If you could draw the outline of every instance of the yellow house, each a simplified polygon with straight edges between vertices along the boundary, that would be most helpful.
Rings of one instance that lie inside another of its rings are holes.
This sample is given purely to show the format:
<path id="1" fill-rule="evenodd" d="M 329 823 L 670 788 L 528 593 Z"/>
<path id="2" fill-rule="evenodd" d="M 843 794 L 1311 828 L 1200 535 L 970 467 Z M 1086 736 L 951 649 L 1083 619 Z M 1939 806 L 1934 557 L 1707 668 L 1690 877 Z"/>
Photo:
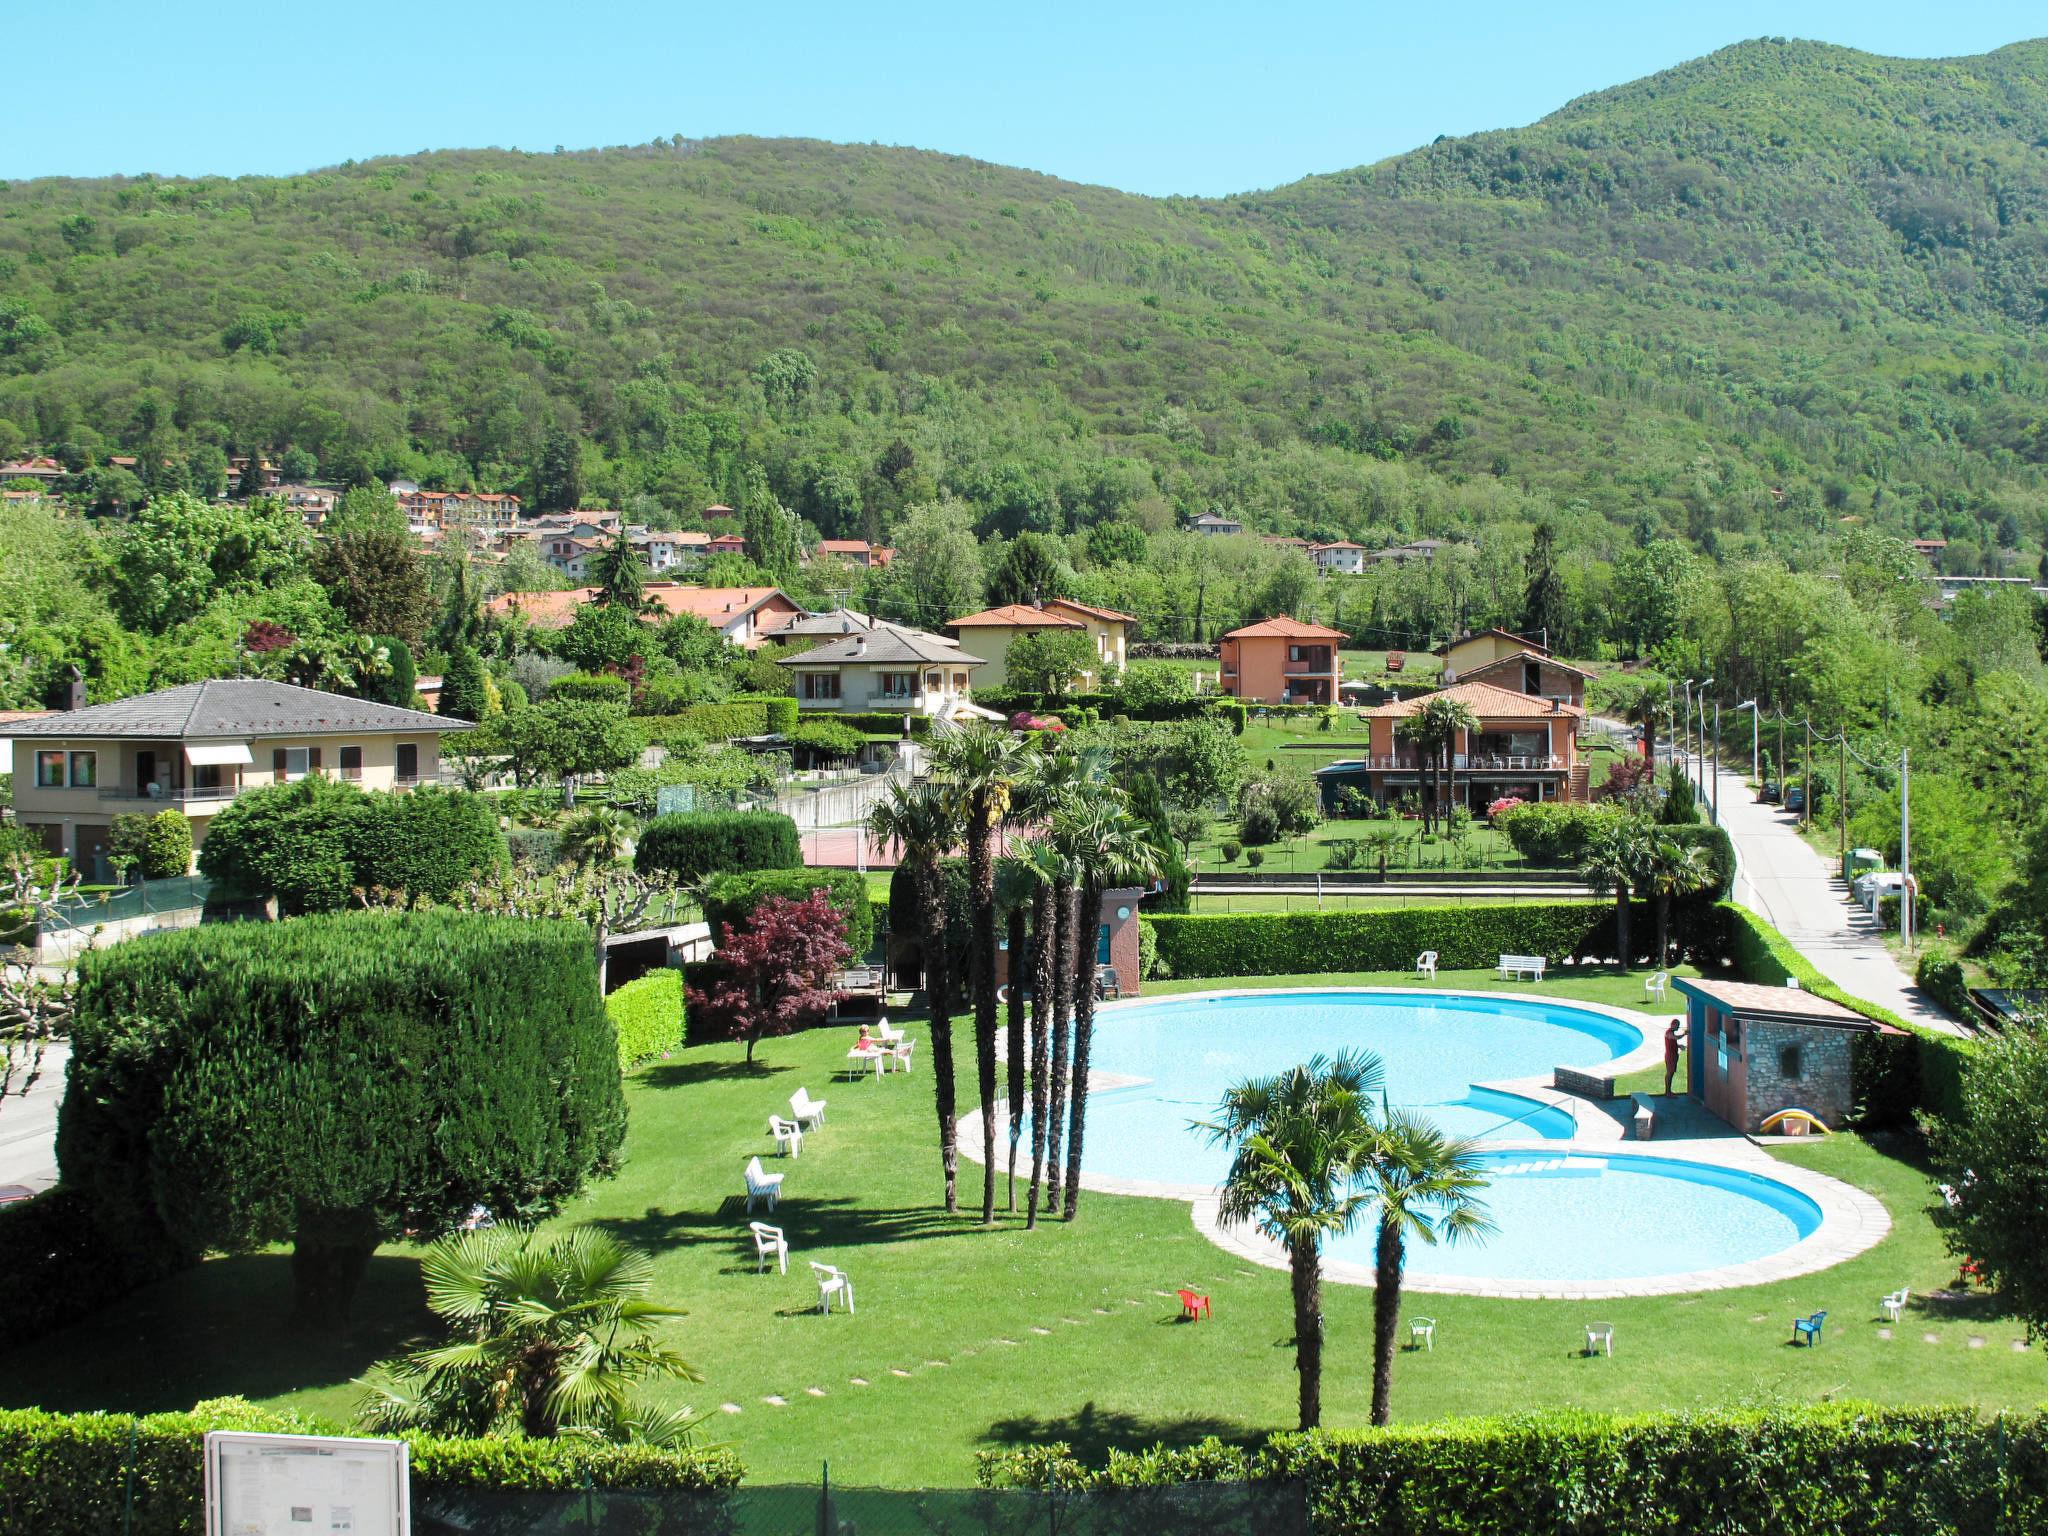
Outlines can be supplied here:
<path id="1" fill-rule="evenodd" d="M 370 789 L 401 790 L 438 782 L 440 735 L 473 729 L 467 721 L 254 678 L 198 682 L 104 704 L 16 719 L 0 727 L 15 743 L 14 809 L 17 821 L 89 879 L 105 880 L 108 831 L 114 816 L 177 809 L 191 820 L 195 845 L 202 841 L 213 814 L 243 791 L 322 774 Z"/>
<path id="2" fill-rule="evenodd" d="M 1454 640 L 1436 653 L 1443 661 L 1442 680 L 1446 685 L 1473 671 L 1524 653 L 1532 653 L 1539 657 L 1548 657 L 1551 653 L 1548 647 L 1534 640 L 1496 628 L 1489 628 Z"/>
<path id="3" fill-rule="evenodd" d="M 1063 630 L 1085 635 L 1095 653 L 1095 663 L 1078 674 L 1071 684 L 1081 692 L 1093 691 L 1125 666 L 1130 630 L 1137 624 L 1134 616 L 1064 598 L 1052 598 L 1036 604 L 1010 604 L 954 619 L 947 628 L 984 657 L 984 667 L 976 679 L 977 686 L 987 689 L 1008 687 L 1007 656 L 1010 645 L 1024 634 Z"/>

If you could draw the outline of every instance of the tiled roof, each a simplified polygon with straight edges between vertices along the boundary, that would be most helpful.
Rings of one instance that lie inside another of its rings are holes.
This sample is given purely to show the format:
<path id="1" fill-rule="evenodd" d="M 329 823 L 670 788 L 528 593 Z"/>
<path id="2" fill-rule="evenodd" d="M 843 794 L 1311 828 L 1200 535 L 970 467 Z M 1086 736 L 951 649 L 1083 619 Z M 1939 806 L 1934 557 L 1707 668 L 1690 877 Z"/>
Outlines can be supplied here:
<path id="1" fill-rule="evenodd" d="M 1295 620 L 1288 616 L 1283 615 L 1229 631 L 1223 639 L 1261 638 L 1312 639 L 1342 640 L 1348 637 L 1343 632 L 1317 625 Z"/>
<path id="2" fill-rule="evenodd" d="M 9 734 L 20 737 L 196 738 L 382 732 L 443 732 L 473 728 L 466 722 L 453 721 L 427 713 L 284 684 L 252 679 L 223 679 L 194 683 L 72 711 L 58 711 L 9 723 Z"/>
<path id="3" fill-rule="evenodd" d="M 789 666 L 814 666 L 853 663 L 947 663 L 974 666 L 983 664 L 983 659 L 965 653 L 956 643 L 920 631 L 883 624 L 870 633 L 841 636 L 798 656 L 780 658 L 778 664 Z"/>
<path id="4" fill-rule="evenodd" d="M 1675 977 L 1671 980 L 1685 992 L 1701 995 L 1736 1012 L 1790 1016 L 1838 1027 L 1877 1029 L 1875 1022 L 1833 1001 L 1797 988 L 1716 979 Z"/>
<path id="5" fill-rule="evenodd" d="M 791 602 L 775 587 L 707 588 L 652 581 L 645 586 L 645 597 L 671 615 L 692 614 L 720 626 L 743 614 L 775 601 Z M 600 587 L 586 586 L 558 592 L 501 594 L 485 606 L 492 613 L 519 612 L 532 623 L 545 626 L 567 626 L 578 609 L 597 595 Z"/>
<path id="6" fill-rule="evenodd" d="M 1465 669 L 1460 676 L 1464 678 L 1477 678 L 1492 670 L 1535 660 L 1545 666 L 1586 679 L 1592 679 L 1595 674 L 1573 666 L 1533 649 L 1528 649 L 1475 666 Z"/>
<path id="7" fill-rule="evenodd" d="M 1007 604 L 950 620 L 951 627 L 1075 629 L 1085 628 L 1079 620 L 1028 604 Z"/>
<path id="8" fill-rule="evenodd" d="M 1470 641 L 1490 636 L 1511 641 L 1519 646 L 1546 656 L 1550 650 L 1531 638 L 1496 628 L 1488 628 L 1458 636 L 1437 652 L 1439 656 L 1446 655 L 1451 648 Z"/>
<path id="9" fill-rule="evenodd" d="M 1404 718 L 1419 711 L 1428 700 L 1449 698 L 1463 704 L 1482 721 L 1502 718 L 1533 719 L 1561 715 L 1582 719 L 1584 708 L 1567 703 L 1555 706 L 1549 699 L 1505 689 L 1486 682 L 1462 681 L 1433 692 L 1389 703 L 1362 711 L 1365 718 Z"/>
<path id="10" fill-rule="evenodd" d="M 1083 603 L 1070 598 L 1060 597 L 1047 600 L 1046 606 L 1050 608 L 1063 608 L 1087 615 L 1103 622 L 1134 624 L 1138 621 L 1135 616 L 1111 609 Z"/>

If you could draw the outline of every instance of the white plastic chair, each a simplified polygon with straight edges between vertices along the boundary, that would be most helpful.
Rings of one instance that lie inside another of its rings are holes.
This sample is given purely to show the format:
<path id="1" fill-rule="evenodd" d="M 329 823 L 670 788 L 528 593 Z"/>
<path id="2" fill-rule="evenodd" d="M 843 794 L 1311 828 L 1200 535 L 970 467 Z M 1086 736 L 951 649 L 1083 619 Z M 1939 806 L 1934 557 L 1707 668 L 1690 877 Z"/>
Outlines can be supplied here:
<path id="1" fill-rule="evenodd" d="M 765 1199 L 771 1213 L 775 1210 L 780 1188 L 784 1174 L 766 1174 L 758 1156 L 750 1159 L 745 1170 L 745 1180 L 747 1192 L 747 1211 L 751 1215 L 757 1200 Z"/>
<path id="2" fill-rule="evenodd" d="M 775 1140 L 778 1152 L 791 1157 L 800 1156 L 803 1131 L 797 1122 L 772 1114 L 768 1118 L 768 1131 Z"/>
<path id="3" fill-rule="evenodd" d="M 889 1054 L 895 1065 L 894 1069 L 909 1074 L 912 1070 L 913 1054 L 916 1043 L 916 1039 L 902 1039 L 894 1045 Z"/>
<path id="4" fill-rule="evenodd" d="M 1902 1287 L 1895 1292 L 1888 1295 L 1881 1299 L 1880 1305 L 1888 1321 L 1895 1324 L 1899 1321 L 1910 1295 L 1909 1288 Z"/>
<path id="5" fill-rule="evenodd" d="M 837 1296 L 843 1299 L 846 1311 L 851 1315 L 854 1311 L 854 1295 L 850 1280 L 844 1271 L 832 1266 L 812 1261 L 809 1266 L 818 1282 L 820 1296 L 819 1309 L 821 1313 L 829 1313 L 833 1298 Z"/>
<path id="6" fill-rule="evenodd" d="M 1418 1345 L 1433 1353 L 1433 1336 L 1436 1319 L 1429 1317 L 1415 1317 L 1410 1321 L 1411 1339 L 1411 1347 Z"/>
<path id="7" fill-rule="evenodd" d="M 814 1129 L 822 1125 L 828 1101 L 811 1099 L 806 1088 L 799 1087 L 790 1100 L 791 1117 L 804 1129 Z"/>
<path id="8" fill-rule="evenodd" d="M 749 1228 L 757 1251 L 757 1274 L 763 1272 L 768 1261 L 772 1257 L 778 1261 L 780 1273 L 787 1274 L 788 1243 L 782 1229 L 759 1222 L 749 1222 Z"/>
<path id="9" fill-rule="evenodd" d="M 885 1045 L 894 1045 L 904 1040 L 905 1032 L 900 1028 L 892 1027 L 885 1016 L 879 1018 L 872 1032 L 873 1036 Z"/>
<path id="10" fill-rule="evenodd" d="M 1438 955 L 1438 951 L 1425 951 L 1418 955 L 1415 964 L 1415 972 L 1418 977 L 1426 978 L 1432 981 L 1436 978 Z"/>
<path id="11" fill-rule="evenodd" d="M 1657 1001 L 1662 1001 L 1667 997 L 1669 980 L 1668 973 L 1659 971 L 1646 977 L 1644 982 L 1647 998 Z"/>
<path id="12" fill-rule="evenodd" d="M 1607 1356 L 1611 1357 L 1614 1331 L 1614 1326 L 1610 1323 L 1597 1322 L 1585 1324 L 1585 1354 L 1592 1355 L 1598 1347 L 1603 1347 Z"/>

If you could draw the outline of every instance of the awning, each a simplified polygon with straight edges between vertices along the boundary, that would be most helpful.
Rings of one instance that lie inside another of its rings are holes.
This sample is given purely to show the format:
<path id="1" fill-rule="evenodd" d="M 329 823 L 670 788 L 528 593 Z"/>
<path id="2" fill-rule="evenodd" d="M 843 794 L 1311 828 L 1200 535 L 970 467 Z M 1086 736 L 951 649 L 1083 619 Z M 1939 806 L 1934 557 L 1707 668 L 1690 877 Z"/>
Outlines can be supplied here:
<path id="1" fill-rule="evenodd" d="M 187 743 L 184 750 L 189 763 L 196 766 L 252 765 L 253 759 L 249 744 L 245 742 L 208 742 L 204 743 Z"/>

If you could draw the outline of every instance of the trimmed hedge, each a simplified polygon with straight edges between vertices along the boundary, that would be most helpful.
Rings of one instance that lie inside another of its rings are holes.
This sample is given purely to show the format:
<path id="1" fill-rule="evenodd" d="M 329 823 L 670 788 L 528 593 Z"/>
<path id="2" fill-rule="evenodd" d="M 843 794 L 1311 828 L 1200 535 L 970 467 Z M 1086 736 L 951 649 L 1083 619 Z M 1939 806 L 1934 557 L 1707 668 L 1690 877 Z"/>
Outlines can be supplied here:
<path id="1" fill-rule="evenodd" d="M 764 722 L 767 732 L 775 734 L 785 734 L 798 723 L 798 703 L 793 697 L 776 695 L 734 695 L 733 702 L 754 702 L 757 698 L 763 707 Z"/>
<path id="2" fill-rule="evenodd" d="M 799 721 L 824 720 L 839 722 L 869 735 L 901 738 L 905 733 L 905 722 L 909 721 L 909 735 L 913 738 L 922 738 L 929 734 L 931 719 L 925 715 L 901 714 L 884 711 L 851 711 L 799 710 Z"/>
<path id="3" fill-rule="evenodd" d="M 673 714 L 636 717 L 651 743 L 668 745 L 673 736 L 691 741 L 721 742 L 740 737 L 762 735 L 768 731 L 766 702 L 757 697 L 735 696 L 723 701 L 693 705 Z"/>
<path id="4" fill-rule="evenodd" d="M 1964 967 L 1959 957 L 1945 948 L 1930 946 L 1922 955 L 1915 972 L 1916 983 L 1954 1017 L 1960 1020 L 1969 1020 L 1975 1011 Z"/>
<path id="5" fill-rule="evenodd" d="M 1162 915 L 1142 919 L 1156 931 L 1158 959 L 1177 977 L 1226 977 L 1376 970 L 1408 970 L 1421 951 L 1435 949 L 1444 970 L 1491 967 L 1502 953 L 1542 955 L 1553 964 L 1591 950 L 1605 931 L 1610 938 L 1614 912 L 1611 902 L 1590 901 L 1569 903 L 1479 904 L 1385 910 L 1233 914 Z"/>
<path id="6" fill-rule="evenodd" d="M 655 817 L 640 833 L 635 852 L 635 870 L 642 875 L 668 873 L 687 885 L 711 875 L 754 870 L 799 868 L 803 863 L 796 825 L 788 816 L 771 812 L 688 812 Z"/>
<path id="7" fill-rule="evenodd" d="M 682 973 L 675 969 L 662 969 L 648 973 L 614 990 L 606 999 L 606 1009 L 618 1038 L 618 1059 L 622 1069 L 680 1046 L 685 1038 L 685 1005 Z"/>
<path id="8" fill-rule="evenodd" d="M 631 687 L 626 678 L 615 674 L 578 672 L 557 677 L 547 685 L 547 698 L 551 700 L 574 700 L 628 708 L 631 703 Z"/>
<path id="9" fill-rule="evenodd" d="M 302 1416 L 263 1409 L 236 1397 L 203 1402 L 186 1414 L 61 1414 L 32 1409 L 0 1411 L 0 1529 L 46 1536 L 102 1536 L 111 1531 L 134 1536 L 192 1536 L 203 1524 L 203 1435 L 214 1429 L 283 1433 L 341 1433 L 340 1429 Z M 706 1494 L 708 1506 L 739 1482 L 743 1469 L 731 1450 L 712 1448 L 666 1451 L 639 1445 L 611 1445 L 576 1439 L 463 1439 L 406 1433 L 414 1506 L 478 1492 L 571 1492 L 588 1487 Z"/>
<path id="10" fill-rule="evenodd" d="M 764 870 L 715 876 L 706 884 L 702 897 L 703 912 L 716 942 L 728 922 L 737 930 L 767 898 L 780 897 L 802 901 L 817 889 L 826 889 L 831 904 L 847 921 L 846 939 L 856 958 L 865 956 L 872 946 L 875 929 L 865 876 L 853 870 L 821 868 Z"/>

